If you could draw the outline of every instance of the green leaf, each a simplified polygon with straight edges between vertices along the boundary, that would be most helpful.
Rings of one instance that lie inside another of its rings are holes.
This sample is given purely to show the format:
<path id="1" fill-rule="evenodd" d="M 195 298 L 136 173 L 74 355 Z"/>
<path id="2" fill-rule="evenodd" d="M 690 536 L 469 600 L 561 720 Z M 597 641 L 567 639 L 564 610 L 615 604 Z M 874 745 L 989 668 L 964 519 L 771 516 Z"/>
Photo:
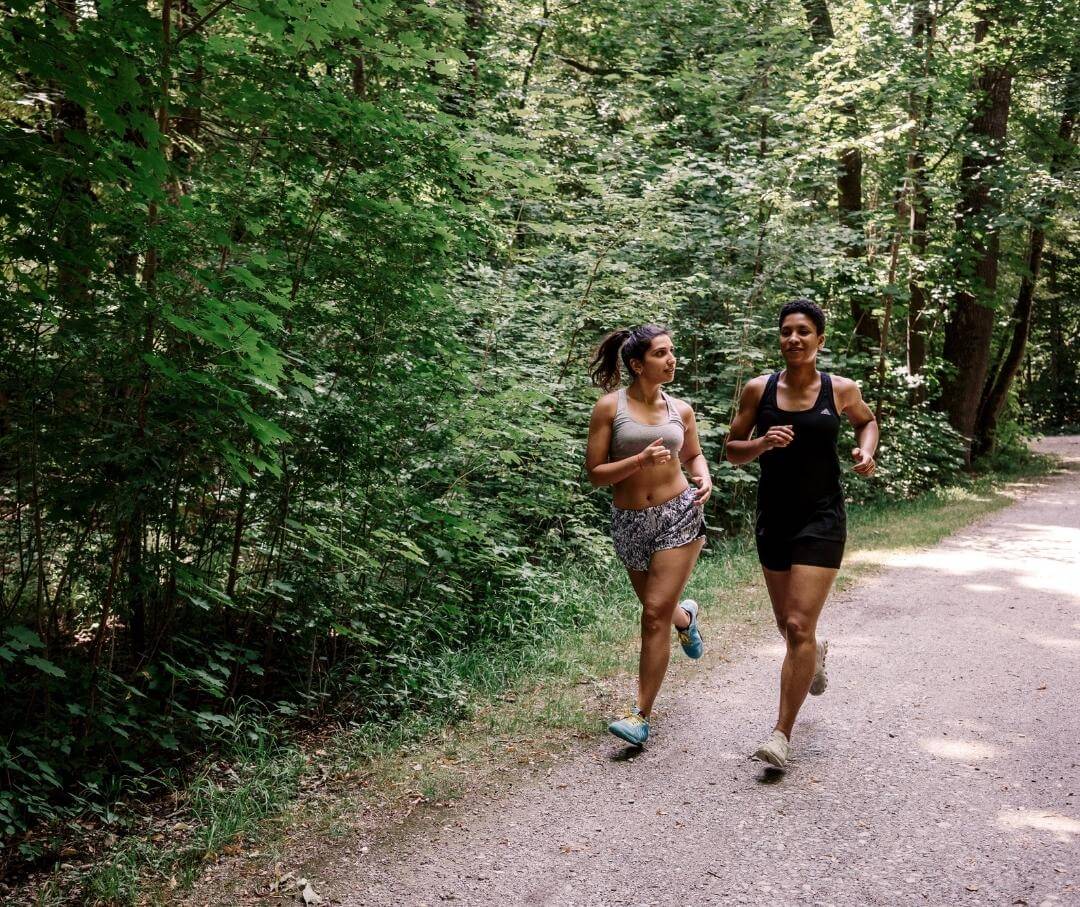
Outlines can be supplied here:
<path id="1" fill-rule="evenodd" d="M 278 441 L 291 441 L 291 435 L 286 431 L 270 421 L 247 409 L 243 409 L 239 412 L 241 417 L 249 426 L 254 436 L 263 444 L 270 445 Z"/>
<path id="2" fill-rule="evenodd" d="M 9 644 L 19 651 L 24 651 L 29 648 L 33 648 L 44 649 L 44 644 L 36 632 L 27 627 L 19 625 L 13 625 L 7 629 L 7 635 L 9 640 Z"/>
<path id="3" fill-rule="evenodd" d="M 46 659 L 35 656 L 24 656 L 25 663 L 51 676 L 61 678 L 66 677 L 66 672 L 61 668 Z"/>

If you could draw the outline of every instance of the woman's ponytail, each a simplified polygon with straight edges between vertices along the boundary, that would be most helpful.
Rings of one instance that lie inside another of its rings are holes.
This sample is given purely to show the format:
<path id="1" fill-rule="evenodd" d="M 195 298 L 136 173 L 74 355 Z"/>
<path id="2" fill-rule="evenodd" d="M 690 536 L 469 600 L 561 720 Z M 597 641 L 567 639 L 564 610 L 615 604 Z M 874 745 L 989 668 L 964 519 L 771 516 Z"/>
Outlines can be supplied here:
<path id="1" fill-rule="evenodd" d="M 629 338 L 632 332 L 626 328 L 613 331 L 602 340 L 597 350 L 589 370 L 593 384 L 600 387 L 608 393 L 620 385 L 620 377 L 619 354 L 623 345 Z"/>
<path id="2" fill-rule="evenodd" d="M 656 336 L 671 334 L 665 326 L 654 324 L 646 324 L 630 329 L 619 329 L 607 335 L 599 345 L 589 370 L 593 383 L 608 392 L 613 390 L 620 385 L 620 358 L 627 371 L 631 371 L 631 360 L 642 360 Z"/>

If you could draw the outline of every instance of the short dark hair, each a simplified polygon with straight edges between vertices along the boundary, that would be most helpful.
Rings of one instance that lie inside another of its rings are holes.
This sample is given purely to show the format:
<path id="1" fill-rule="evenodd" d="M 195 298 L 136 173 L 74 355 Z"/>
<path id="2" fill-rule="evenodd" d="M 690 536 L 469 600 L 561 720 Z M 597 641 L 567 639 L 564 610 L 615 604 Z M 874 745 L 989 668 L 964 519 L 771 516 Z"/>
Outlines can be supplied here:
<path id="1" fill-rule="evenodd" d="M 816 303 L 804 298 L 800 298 L 788 302 L 781 308 L 777 326 L 782 327 L 785 318 L 790 314 L 799 313 L 806 315 L 813 321 L 819 334 L 824 334 L 826 318 L 822 309 Z"/>

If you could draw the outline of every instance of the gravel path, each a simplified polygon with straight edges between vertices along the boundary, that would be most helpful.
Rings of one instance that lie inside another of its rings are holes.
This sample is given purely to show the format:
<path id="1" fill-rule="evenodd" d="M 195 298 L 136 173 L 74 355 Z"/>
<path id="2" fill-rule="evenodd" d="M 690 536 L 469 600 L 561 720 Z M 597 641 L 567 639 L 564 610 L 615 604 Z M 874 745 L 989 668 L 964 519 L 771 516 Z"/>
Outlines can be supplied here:
<path id="1" fill-rule="evenodd" d="M 561 763 L 547 776 L 523 779 L 511 790 L 443 814 L 442 828 L 418 827 L 404 833 L 394 846 L 349 855 L 333 868 L 331 891 L 345 905 L 496 905 L 915 904 L 1080 904 L 1080 729 L 1080 437 L 1043 443 L 1070 460 L 1069 472 L 1033 487 L 1020 501 L 930 550 L 888 557 L 888 568 L 827 604 L 820 630 L 830 641 L 830 687 L 822 699 L 809 699 L 796 726 L 793 763 L 785 777 L 767 773 L 745 756 L 772 729 L 781 647 L 765 637 L 733 661 L 665 695 L 652 740 L 639 756 L 613 738 Z"/>

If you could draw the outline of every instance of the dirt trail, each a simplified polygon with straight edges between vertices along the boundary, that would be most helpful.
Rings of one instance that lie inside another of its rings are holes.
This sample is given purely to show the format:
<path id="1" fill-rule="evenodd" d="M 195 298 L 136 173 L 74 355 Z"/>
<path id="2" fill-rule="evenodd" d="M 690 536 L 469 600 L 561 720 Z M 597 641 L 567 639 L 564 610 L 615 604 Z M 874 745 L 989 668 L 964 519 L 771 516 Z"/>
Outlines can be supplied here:
<path id="1" fill-rule="evenodd" d="M 782 647 L 766 638 L 740 653 L 735 661 L 663 695 L 652 741 L 640 755 L 611 738 L 568 760 L 542 778 L 524 778 L 511 789 L 443 815 L 440 828 L 416 826 L 394 844 L 328 859 L 318 871 L 327 893 L 345 905 L 437 905 L 451 900 L 471 905 L 818 904 L 1080 904 L 1080 730 L 1080 438 L 1061 438 L 1042 445 L 1069 460 L 1069 471 L 1028 489 L 1020 501 L 929 550 L 898 555 L 860 554 L 887 561 L 887 569 L 830 601 L 821 631 L 830 641 L 830 688 L 821 699 L 809 699 L 795 733 L 793 764 L 785 777 L 767 773 L 746 755 L 771 730 Z"/>

